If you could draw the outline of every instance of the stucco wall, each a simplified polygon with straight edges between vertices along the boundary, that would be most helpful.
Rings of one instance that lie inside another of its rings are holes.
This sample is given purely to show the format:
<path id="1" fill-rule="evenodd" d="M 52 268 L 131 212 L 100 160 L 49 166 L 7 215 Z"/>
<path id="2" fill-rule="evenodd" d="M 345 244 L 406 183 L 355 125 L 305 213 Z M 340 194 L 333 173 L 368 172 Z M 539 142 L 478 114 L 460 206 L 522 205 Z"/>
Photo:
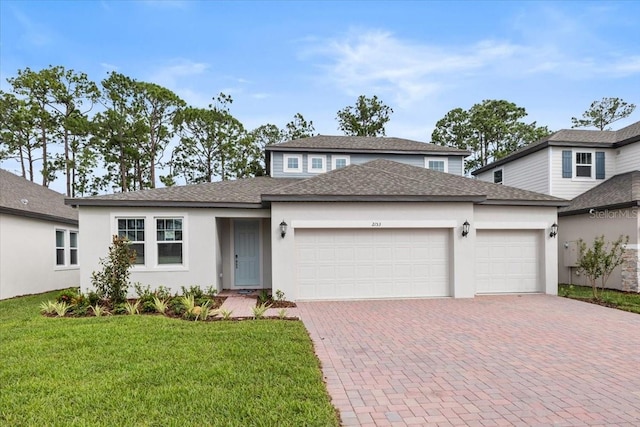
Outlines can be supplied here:
<path id="1" fill-rule="evenodd" d="M 69 230 L 77 230 L 76 226 L 21 217 L 12 215 L 0 214 L 0 300 L 20 295 L 37 293 L 71 287 L 79 286 L 80 282 L 79 268 L 75 266 L 56 266 L 56 229 L 67 231 L 66 238 Z M 67 250 L 65 259 L 68 264 L 69 255 Z M 77 250 L 82 254 L 82 245 Z"/>
<path id="2" fill-rule="evenodd" d="M 476 227 L 487 229 L 521 228 L 536 229 L 547 235 L 543 240 L 542 254 L 545 260 L 542 277 L 545 293 L 557 294 L 557 247 L 555 241 L 548 237 L 547 229 L 557 220 L 556 207 L 519 207 L 475 206 L 471 203 L 332 203 L 328 205 L 309 203 L 272 203 L 272 227 L 273 289 L 282 289 L 288 298 L 295 300 L 297 296 L 295 263 L 296 255 L 295 236 L 297 228 L 312 228 L 320 224 L 324 227 L 339 227 L 365 228 L 376 222 L 386 227 L 407 228 L 448 228 L 450 232 L 450 272 L 452 295 L 456 297 L 473 297 L 476 293 L 474 278 Z M 282 217 L 289 225 L 289 231 L 285 237 L 281 239 L 277 225 Z M 461 226 L 466 219 L 471 223 L 471 231 L 468 237 L 461 237 Z"/>
<path id="3" fill-rule="evenodd" d="M 575 242 L 582 238 L 587 245 L 591 245 L 595 237 L 603 235 L 607 241 L 614 241 L 621 235 L 629 235 L 629 248 L 634 249 L 637 258 L 638 244 L 640 240 L 640 209 L 634 208 L 596 211 L 579 215 L 559 217 L 559 237 L 558 241 L 559 259 L 559 282 L 564 283 L 571 283 L 579 285 L 589 285 L 585 277 L 577 272 L 577 268 L 566 267 L 571 257 L 571 251 L 575 250 Z M 611 276 L 606 286 L 613 289 L 623 289 L 619 266 Z"/>
<path id="4" fill-rule="evenodd" d="M 229 218 L 269 218 L 269 211 L 261 209 L 197 209 L 163 208 L 154 209 L 142 208 L 122 208 L 86 207 L 79 208 L 81 230 L 92 230 L 80 234 L 80 261 L 81 267 L 80 284 L 84 291 L 91 289 L 91 273 L 100 269 L 99 259 L 106 257 L 112 235 L 117 233 L 116 217 L 145 217 L 147 221 L 146 240 L 146 266 L 133 266 L 130 277 L 132 283 L 138 282 L 156 288 L 161 285 L 169 288 L 174 292 L 180 291 L 181 286 L 190 286 L 197 285 L 203 287 L 214 286 L 221 290 L 225 283 L 230 283 L 232 274 L 229 269 Z M 157 256 L 154 217 L 183 217 L 184 221 L 183 265 L 165 266 L 157 265 Z M 133 295 L 133 288 L 129 293 Z"/>

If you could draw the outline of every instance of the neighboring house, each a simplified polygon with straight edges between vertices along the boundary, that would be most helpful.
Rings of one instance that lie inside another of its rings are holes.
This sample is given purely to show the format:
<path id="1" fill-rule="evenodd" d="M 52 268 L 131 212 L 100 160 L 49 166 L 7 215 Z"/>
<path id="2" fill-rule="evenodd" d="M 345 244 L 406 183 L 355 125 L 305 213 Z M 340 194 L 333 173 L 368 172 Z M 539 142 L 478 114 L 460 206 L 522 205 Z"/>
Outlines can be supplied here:
<path id="1" fill-rule="evenodd" d="M 279 176 L 276 158 L 296 154 L 303 173 L 317 151 L 324 149 L 322 157 L 328 164 L 348 152 L 350 165 L 336 164 L 336 169 L 307 178 L 261 177 L 66 200 L 68 204 L 78 206 L 81 230 L 92 230 L 81 234 L 81 285 L 84 290 L 91 287 L 91 272 L 99 268 L 98 259 L 105 256 L 113 234 L 128 236 L 138 255 L 130 280 L 157 287 L 164 284 L 175 291 L 186 285 L 215 286 L 218 290 L 250 288 L 281 289 L 289 300 L 392 298 L 401 297 L 471 297 L 481 293 L 536 292 L 557 293 L 557 243 L 549 233 L 557 219 L 557 208 L 569 204 L 562 199 L 428 169 L 426 157 L 447 158 L 448 171 L 462 154 L 429 144 L 413 142 L 410 155 L 423 158 L 419 167 L 387 159 L 394 154 L 390 138 L 317 137 L 266 148 L 272 175 Z M 376 146 L 381 147 L 381 158 L 357 165 L 355 161 L 365 141 L 373 158 Z M 338 148 L 319 147 L 318 141 L 329 141 Z M 344 151 L 337 143 L 342 139 L 350 147 Z"/>
<path id="2" fill-rule="evenodd" d="M 352 136 L 328 136 L 320 135 L 267 146 L 265 150 L 268 175 L 274 177 L 286 177 L 307 178 L 352 164 L 356 165 L 363 164 L 372 160 L 383 159 L 463 176 L 464 170 L 464 158 L 470 154 L 468 151 L 399 138 L 362 137 Z"/>
<path id="3" fill-rule="evenodd" d="M 617 131 L 561 130 L 544 139 L 473 172 L 478 179 L 512 186 L 572 200 L 571 205 L 560 210 L 559 227 L 559 282 L 585 284 L 585 277 L 580 277 L 576 267 L 577 257 L 577 241 L 582 238 L 589 246 L 595 237 L 603 234 L 606 240 L 614 241 L 621 235 L 628 235 L 630 239 L 625 255 L 625 262 L 611 277 L 608 287 L 640 292 L 640 268 L 638 258 L 639 230 L 638 185 L 637 172 L 640 168 L 640 121 Z"/>
<path id="4" fill-rule="evenodd" d="M 4 170 L 0 170 L 0 300 L 16 296 L 43 292 L 80 285 L 78 233 L 78 214 L 77 210 L 65 205 L 63 195 Z"/>

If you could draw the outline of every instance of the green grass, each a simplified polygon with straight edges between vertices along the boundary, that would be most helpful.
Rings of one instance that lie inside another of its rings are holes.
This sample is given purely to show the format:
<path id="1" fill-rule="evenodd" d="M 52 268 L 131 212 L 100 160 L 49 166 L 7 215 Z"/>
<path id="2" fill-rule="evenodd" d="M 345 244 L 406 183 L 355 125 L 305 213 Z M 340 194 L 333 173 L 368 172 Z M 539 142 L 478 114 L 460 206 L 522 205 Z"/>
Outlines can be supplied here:
<path id="1" fill-rule="evenodd" d="M 337 426 L 339 422 L 326 390 L 310 338 L 301 322 L 270 320 L 231 322 L 190 322 L 158 316 L 116 316 L 96 318 L 47 318 L 39 314 L 39 303 L 55 297 L 56 292 L 0 301 L 0 425 L 51 426 Z"/>
<path id="2" fill-rule="evenodd" d="M 601 301 L 607 305 L 615 308 L 640 314 L 640 293 L 631 293 L 608 289 L 602 290 L 598 289 L 598 294 Z M 593 292 L 591 287 L 561 284 L 558 290 L 558 295 L 574 299 L 592 302 L 593 296 Z"/>

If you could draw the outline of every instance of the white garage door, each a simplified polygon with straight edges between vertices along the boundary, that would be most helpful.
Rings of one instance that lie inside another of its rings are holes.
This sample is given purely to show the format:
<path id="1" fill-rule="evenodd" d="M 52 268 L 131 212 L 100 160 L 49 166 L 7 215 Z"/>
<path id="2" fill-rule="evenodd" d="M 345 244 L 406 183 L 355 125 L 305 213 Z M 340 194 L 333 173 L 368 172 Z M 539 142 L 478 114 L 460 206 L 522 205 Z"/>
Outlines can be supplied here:
<path id="1" fill-rule="evenodd" d="M 476 236 L 477 243 L 476 248 L 476 293 L 500 293 L 541 292 L 540 267 L 540 258 L 539 231 L 503 230 L 478 230 Z"/>
<path id="2" fill-rule="evenodd" d="M 307 300 L 318 299 L 352 299 L 408 297 L 449 296 L 448 231 L 437 229 L 299 229 L 295 231 L 298 298 Z"/>

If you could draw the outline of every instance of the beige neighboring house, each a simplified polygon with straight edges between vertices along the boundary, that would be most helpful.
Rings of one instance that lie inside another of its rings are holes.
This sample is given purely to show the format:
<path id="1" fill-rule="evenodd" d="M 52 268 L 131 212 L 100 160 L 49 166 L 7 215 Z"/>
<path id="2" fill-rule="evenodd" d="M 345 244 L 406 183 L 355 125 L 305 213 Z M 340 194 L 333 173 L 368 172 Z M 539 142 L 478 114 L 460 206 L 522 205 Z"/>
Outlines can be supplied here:
<path id="1" fill-rule="evenodd" d="M 99 268 L 98 260 L 105 256 L 113 234 L 128 237 L 138 256 L 130 280 L 157 288 L 160 284 L 179 292 L 181 286 L 197 285 L 222 289 L 256 289 L 281 290 L 289 300 L 323 300 L 438 297 L 471 298 L 481 293 L 557 293 L 557 241 L 550 233 L 557 220 L 558 207 L 569 205 L 568 201 L 543 194 L 463 177 L 462 161 L 468 152 L 416 141 L 394 138 L 316 136 L 267 147 L 266 155 L 270 176 L 147 190 L 67 200 L 70 205 L 79 206 L 81 283 L 83 291 L 91 288 L 91 272 Z"/>
<path id="2" fill-rule="evenodd" d="M 8 171 L 0 169 L 0 300 L 21 295 L 38 293 L 75 286 L 79 286 L 80 271 L 78 261 L 79 252 L 78 241 L 78 214 L 77 210 L 64 204 L 64 195 L 29 181 Z"/>
<path id="3" fill-rule="evenodd" d="M 559 210 L 558 244 L 559 248 L 558 265 L 559 283 L 587 284 L 585 278 L 580 275 L 576 265 L 578 257 L 577 243 L 581 238 L 590 245 L 596 236 L 604 235 L 606 240 L 615 241 L 620 235 L 629 236 L 629 243 L 626 248 L 623 265 L 615 270 L 607 284 L 610 288 L 640 292 L 640 268 L 639 255 L 640 233 L 640 121 L 616 131 L 572 130 L 561 130 L 504 158 L 472 172 L 480 180 L 512 186 L 572 200 L 571 204 Z"/>

